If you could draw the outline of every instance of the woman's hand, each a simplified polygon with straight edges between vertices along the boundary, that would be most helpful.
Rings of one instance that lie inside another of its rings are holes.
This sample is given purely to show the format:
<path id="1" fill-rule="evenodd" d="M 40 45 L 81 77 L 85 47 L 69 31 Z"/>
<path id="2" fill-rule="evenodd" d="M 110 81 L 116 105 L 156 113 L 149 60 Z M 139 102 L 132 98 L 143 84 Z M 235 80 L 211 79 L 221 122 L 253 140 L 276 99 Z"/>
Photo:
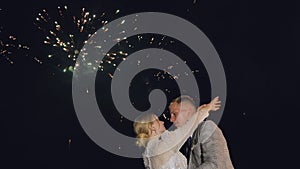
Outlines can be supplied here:
<path id="1" fill-rule="evenodd" d="M 218 111 L 216 110 L 220 109 L 221 105 L 221 101 L 220 101 L 218 96 L 216 97 L 208 104 L 204 104 L 198 107 L 197 110 L 198 112 L 202 110 L 205 110 L 212 111 L 210 110 L 214 111 Z"/>
<path id="2" fill-rule="evenodd" d="M 214 98 L 209 104 L 209 109 L 213 111 L 216 111 L 220 109 L 221 105 L 221 101 L 220 101 L 218 96 Z"/>

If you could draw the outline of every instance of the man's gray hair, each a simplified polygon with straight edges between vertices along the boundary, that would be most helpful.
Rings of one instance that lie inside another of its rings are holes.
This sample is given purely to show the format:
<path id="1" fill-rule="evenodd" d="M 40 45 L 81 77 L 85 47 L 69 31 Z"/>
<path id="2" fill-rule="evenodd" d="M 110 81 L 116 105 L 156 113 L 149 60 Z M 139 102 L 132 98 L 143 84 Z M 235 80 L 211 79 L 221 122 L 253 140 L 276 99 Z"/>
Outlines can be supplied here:
<path id="1" fill-rule="evenodd" d="M 192 97 L 191 97 L 187 95 L 183 95 L 181 96 L 180 96 L 172 100 L 171 104 L 174 103 L 175 103 L 179 104 L 183 102 L 187 102 L 194 106 L 195 108 L 195 103 Z"/>

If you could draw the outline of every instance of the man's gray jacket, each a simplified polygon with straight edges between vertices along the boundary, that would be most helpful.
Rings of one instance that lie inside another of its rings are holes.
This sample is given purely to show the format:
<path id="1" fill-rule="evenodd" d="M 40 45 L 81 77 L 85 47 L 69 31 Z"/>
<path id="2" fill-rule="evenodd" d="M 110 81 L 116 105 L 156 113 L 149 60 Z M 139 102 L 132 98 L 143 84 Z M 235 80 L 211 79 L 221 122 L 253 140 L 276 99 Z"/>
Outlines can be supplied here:
<path id="1" fill-rule="evenodd" d="M 218 126 L 211 120 L 207 120 L 199 124 L 198 128 L 195 131 L 192 138 L 192 142 L 190 154 L 189 159 L 188 169 L 232 169 L 234 168 L 230 158 L 230 156 L 226 140 L 222 132 Z"/>

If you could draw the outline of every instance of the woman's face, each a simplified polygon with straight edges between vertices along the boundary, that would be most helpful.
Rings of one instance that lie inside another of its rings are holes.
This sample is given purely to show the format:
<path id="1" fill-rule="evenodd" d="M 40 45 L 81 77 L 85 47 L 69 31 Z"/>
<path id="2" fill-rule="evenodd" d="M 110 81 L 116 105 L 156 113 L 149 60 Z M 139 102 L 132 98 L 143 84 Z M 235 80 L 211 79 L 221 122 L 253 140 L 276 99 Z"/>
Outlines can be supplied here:
<path id="1" fill-rule="evenodd" d="M 164 122 L 159 120 L 157 116 L 155 116 L 155 120 L 152 125 L 152 127 L 155 131 L 157 133 L 163 133 L 166 129 L 164 125 Z"/>

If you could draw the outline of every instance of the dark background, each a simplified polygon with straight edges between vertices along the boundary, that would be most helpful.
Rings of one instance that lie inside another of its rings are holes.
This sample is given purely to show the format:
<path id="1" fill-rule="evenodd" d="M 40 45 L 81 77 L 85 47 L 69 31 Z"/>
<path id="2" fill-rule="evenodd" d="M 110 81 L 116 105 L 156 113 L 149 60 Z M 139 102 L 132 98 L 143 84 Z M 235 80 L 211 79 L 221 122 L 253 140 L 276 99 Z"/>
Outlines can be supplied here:
<path id="1" fill-rule="evenodd" d="M 54 0 L 45 2 L 39 1 L 9 1 L 1 2 L 1 38 L 5 38 L 13 33 L 21 43 L 27 44 L 30 48 L 27 55 L 20 54 L 15 57 L 13 66 L 1 58 L 0 62 L 1 84 L 1 135 L 1 168 L 65 168 L 143 168 L 142 159 L 132 159 L 116 156 L 104 150 L 98 146 L 85 134 L 80 125 L 73 108 L 71 84 L 72 73 L 63 73 L 50 63 L 40 65 L 33 58 L 49 54 L 42 43 L 45 36 L 33 23 L 39 12 L 45 8 L 49 11 L 56 10 L 59 5 L 68 5 L 70 12 L 79 12 L 82 7 L 92 10 L 99 10 L 113 12 L 119 8 L 121 12 L 116 18 L 132 13 L 149 11 L 170 13 L 186 19 L 199 27 L 209 38 L 218 52 L 223 64 L 226 73 L 227 83 L 227 100 L 224 113 L 219 126 L 223 131 L 228 143 L 233 163 L 236 168 L 292 168 L 297 161 L 297 156 L 292 154 L 298 148 L 296 141 L 297 132 L 291 132 L 297 126 L 292 115 L 297 113 L 297 94 L 296 89 L 299 85 L 296 73 L 300 66 L 299 61 L 299 4 L 293 2 L 218 0 L 198 0 L 193 4 L 193 0 L 183 1 L 87 1 L 62 1 Z M 124 127 L 128 123 L 119 123 L 119 119 L 111 118 L 112 123 L 116 120 L 115 128 Z M 202 102 L 207 102 L 210 97 L 206 97 Z M 71 145 L 67 142 L 71 139 Z"/>

